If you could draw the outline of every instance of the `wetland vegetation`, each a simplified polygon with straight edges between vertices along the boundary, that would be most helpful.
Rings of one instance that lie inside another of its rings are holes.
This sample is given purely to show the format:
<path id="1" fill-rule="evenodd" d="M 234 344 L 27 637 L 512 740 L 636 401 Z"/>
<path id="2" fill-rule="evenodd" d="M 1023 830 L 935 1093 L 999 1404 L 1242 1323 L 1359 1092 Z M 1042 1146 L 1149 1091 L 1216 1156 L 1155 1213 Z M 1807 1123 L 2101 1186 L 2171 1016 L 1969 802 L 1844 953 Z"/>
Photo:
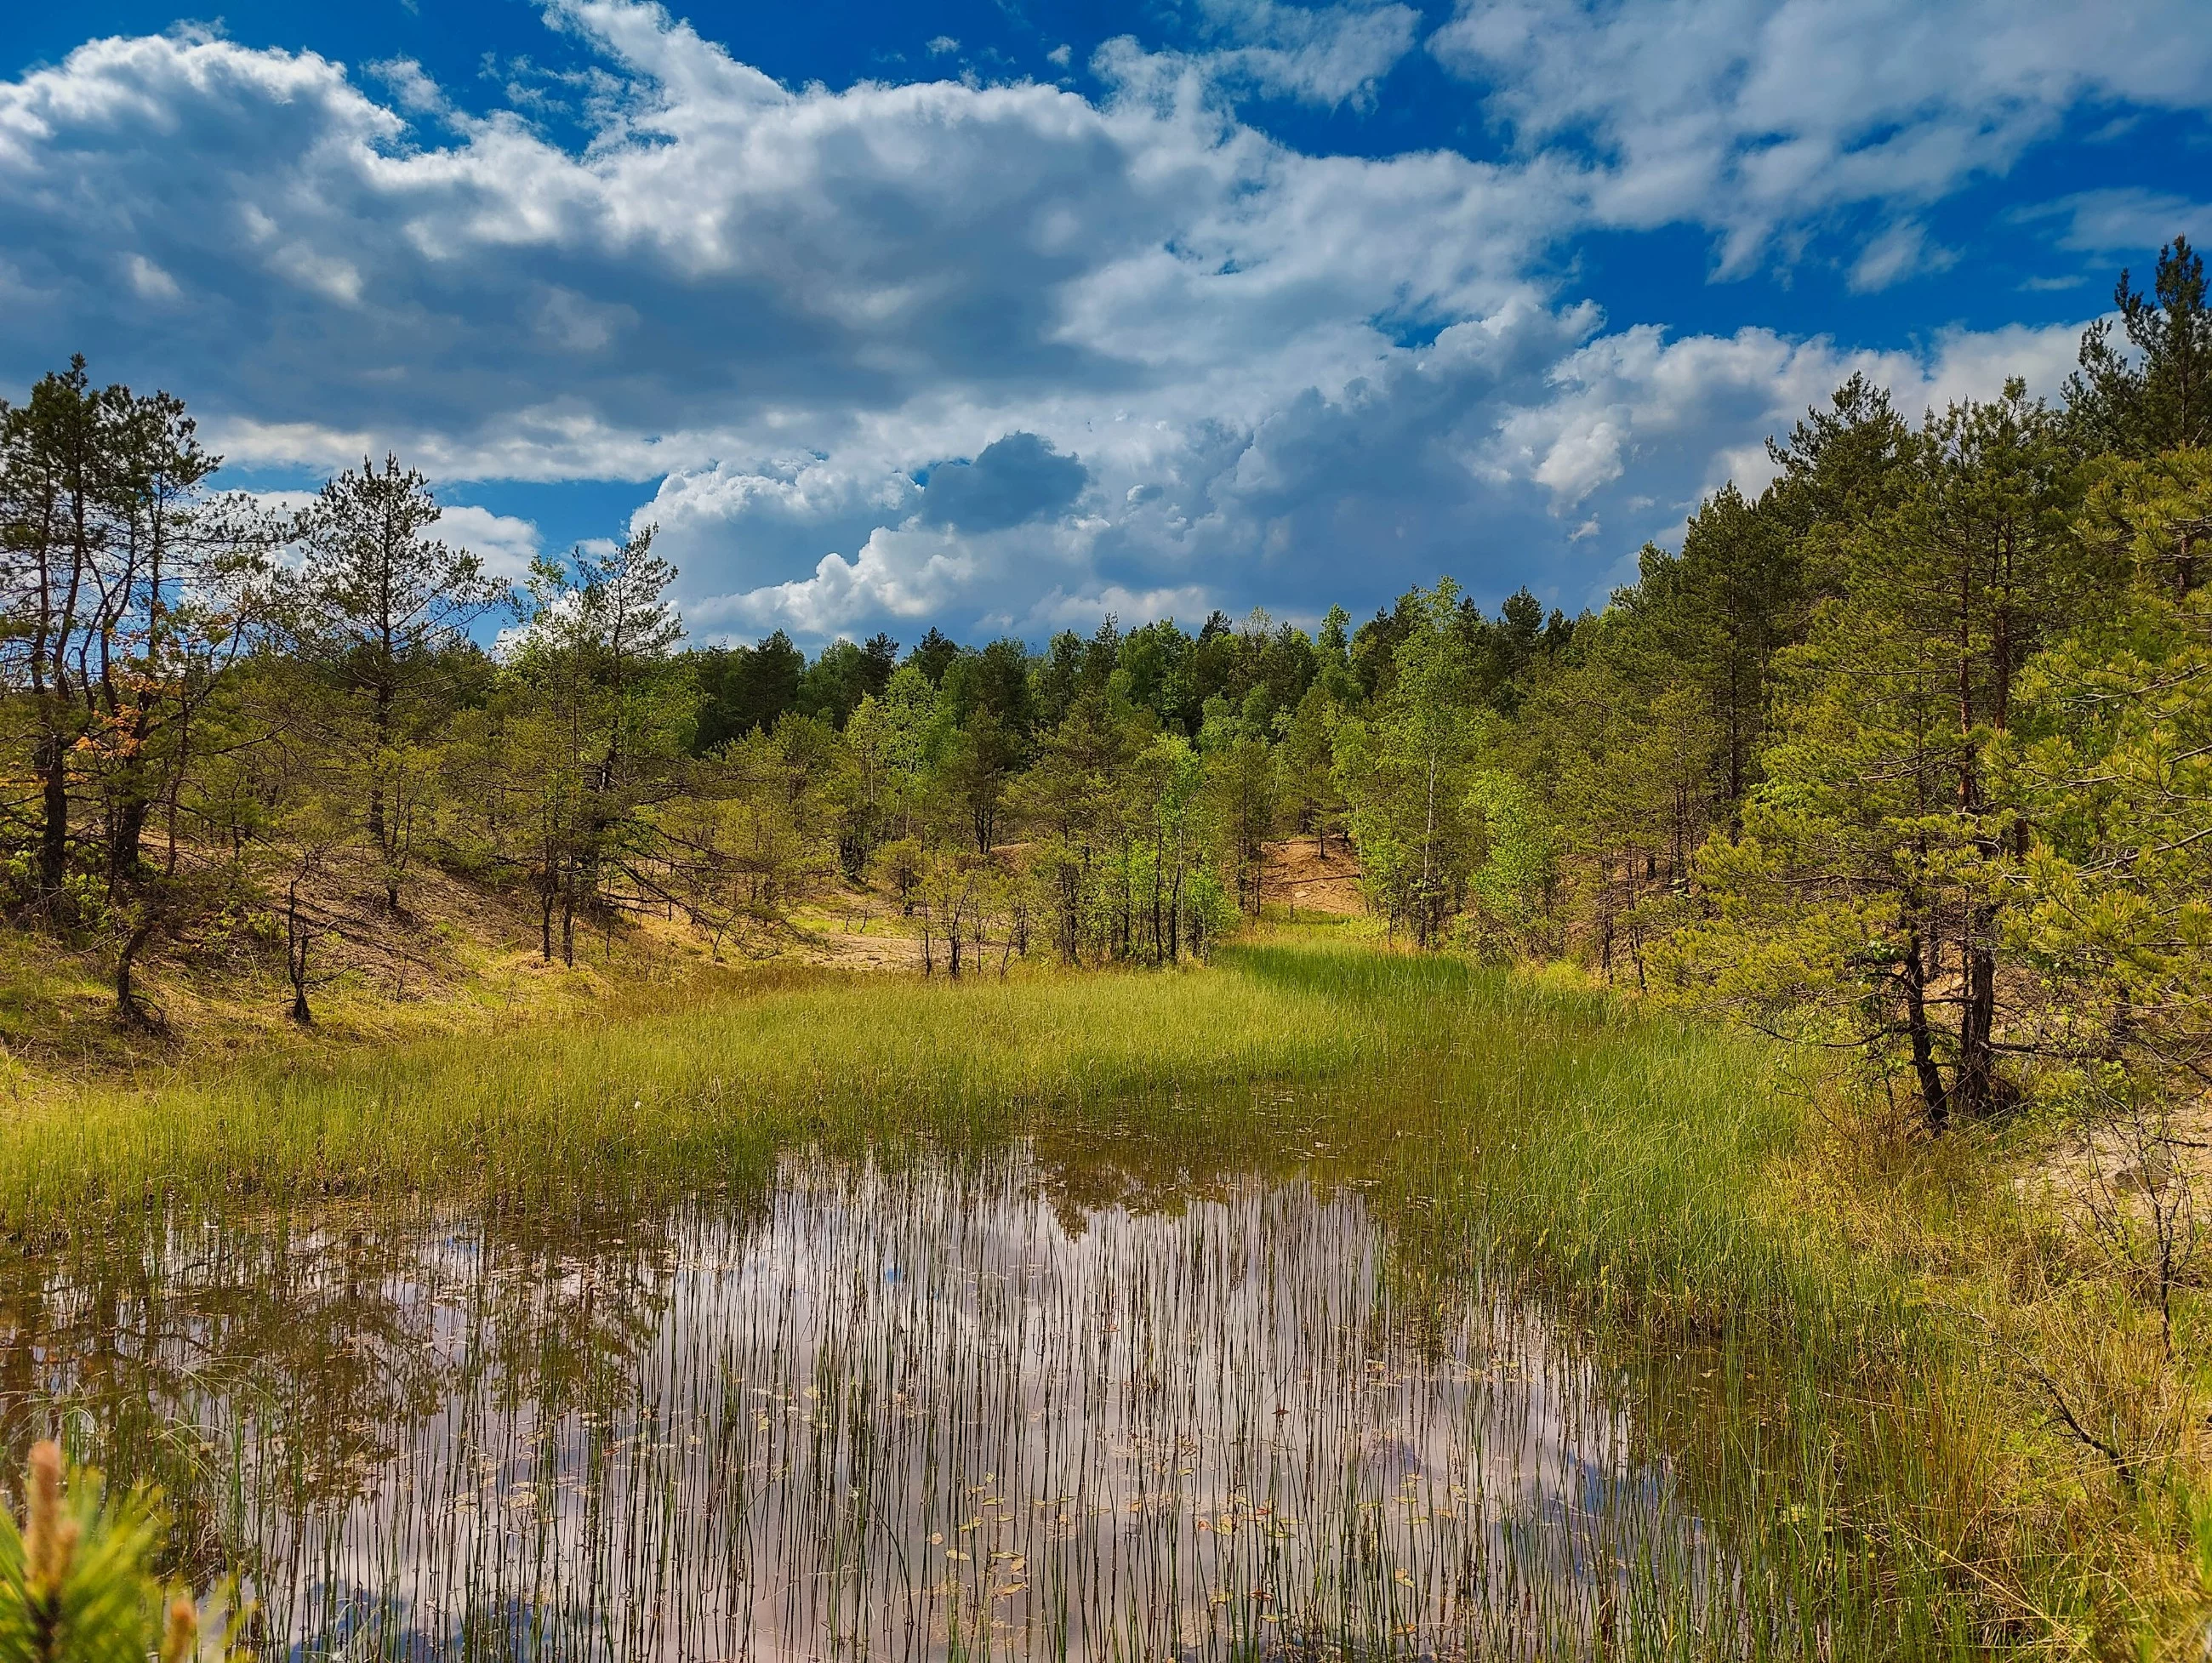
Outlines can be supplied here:
<path id="1" fill-rule="evenodd" d="M 1985 1344 L 1988 1313 L 2014 1308 L 2008 1242 L 2046 1221 L 1991 1173 L 1999 1150 L 1959 1158 L 1880 1118 L 1831 1125 L 1781 1055 L 1576 985 L 1306 931 L 1224 950 L 1208 969 L 929 984 L 819 974 L 665 1011 L 333 1055 L 312 1070 L 245 1064 L 192 1089 L 99 1086 L 27 1125 L 3 1194 L 23 1254 L 7 1288 L 6 1399 L 15 1443 L 54 1429 L 113 1479 L 158 1481 L 175 1509 L 178 1562 L 204 1582 L 240 1571 L 272 1639 L 327 1648 L 693 1656 L 720 1647 L 1071 1654 L 1978 1655 L 2010 1642 L 2144 1630 L 2172 1616 L 2154 1561 L 2171 1498 L 2100 1482 Z"/>
<path id="2" fill-rule="evenodd" d="M 57 373 L 0 422 L 5 1086 L 0 1162 L 0 1423 L 27 1471 L 22 1532 L 0 1534 L 0 1625 L 36 1656 L 141 1655 L 228 1632 L 271 1654 L 322 1656 L 1793 1657 L 2199 1654 L 2212 1591 L 2199 1184 L 2212 1041 L 2212 646 L 2197 543 L 2212 525 L 2212 331 L 2199 259 L 2177 241 L 2148 294 L 2119 286 L 2128 351 L 2094 330 L 2062 408 L 2007 394 L 1911 422 L 1857 380 L 1774 446 L 1772 485 L 1719 494 L 1604 611 L 1571 620 L 1519 594 L 1492 617 L 1443 580 L 1359 626 L 1158 622 L 968 649 L 945 638 L 687 649 L 649 531 L 506 585 L 439 541 L 428 483 L 395 461 L 344 473 L 297 515 L 221 494 L 181 404 Z"/>

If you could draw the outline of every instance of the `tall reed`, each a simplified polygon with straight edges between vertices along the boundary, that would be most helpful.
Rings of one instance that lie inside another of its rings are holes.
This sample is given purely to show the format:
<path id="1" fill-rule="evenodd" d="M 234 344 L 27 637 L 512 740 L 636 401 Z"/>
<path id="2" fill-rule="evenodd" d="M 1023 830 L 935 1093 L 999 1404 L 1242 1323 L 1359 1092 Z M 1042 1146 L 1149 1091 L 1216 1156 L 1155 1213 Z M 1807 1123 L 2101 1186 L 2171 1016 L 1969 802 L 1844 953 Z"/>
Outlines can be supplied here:
<path id="1" fill-rule="evenodd" d="M 1618 1586 L 1609 1632 L 1630 1655 L 1955 1654 L 2106 1626 L 2126 1595 L 2106 1545 L 2073 1524 L 2037 1540 L 1991 1527 L 2007 1503 L 2002 1450 L 2035 1435 L 1899 1268 L 1796 1211 L 1788 1171 L 1804 1149 L 1806 1086 L 1771 1053 L 1560 983 L 1323 938 L 1224 949 L 1212 970 L 944 984 L 825 980 L 608 1019 L 270 1064 L 139 1091 L 90 1089 L 18 1120 L 0 1138 L 0 1219 L 32 1238 L 147 1239 L 155 1265 L 204 1208 L 378 1235 L 377 1212 L 404 1199 L 529 1233 L 588 1267 L 661 1209 L 706 1204 L 749 1217 L 775 1202 L 779 1161 L 801 1147 L 895 1168 L 920 1153 L 988 1155 L 1020 1139 L 1073 1228 L 1106 1208 L 1173 1210 L 1262 1180 L 1356 1187 L 1387 1228 L 1386 1272 L 1401 1309 L 1466 1310 L 1471 1290 L 1501 1309 L 1534 1309 L 1620 1408 L 1638 1471 L 1662 1472 L 1720 1560 L 1680 1557 L 1651 1535 L 1608 1547 L 1640 1568 Z M 1577 1595 L 1573 1623 L 1602 1623 Z"/>

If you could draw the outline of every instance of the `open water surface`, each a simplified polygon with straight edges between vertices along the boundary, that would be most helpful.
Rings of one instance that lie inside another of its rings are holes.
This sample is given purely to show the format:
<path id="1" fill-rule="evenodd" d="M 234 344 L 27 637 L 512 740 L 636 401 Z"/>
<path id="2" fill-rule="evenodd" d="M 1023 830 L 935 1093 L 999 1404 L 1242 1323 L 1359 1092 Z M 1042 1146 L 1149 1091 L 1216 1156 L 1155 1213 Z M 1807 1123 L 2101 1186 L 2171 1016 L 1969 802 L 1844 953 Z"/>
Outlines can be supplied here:
<path id="1" fill-rule="evenodd" d="M 638 1212 L 610 1204 L 545 1218 L 342 1204 L 315 1214 L 197 1220 L 15 1263 L 0 1283 L 0 1406 L 12 1451 L 56 1426 L 117 1477 L 160 1478 L 177 1503 L 189 1569 L 241 1571 L 269 1656 L 618 1659 L 1462 1657 L 1597 1649 L 1689 1619 L 1715 1557 L 1658 1458 L 1641 1454 L 1619 1390 L 1532 1309 L 1398 1265 L 1389 1230 L 1358 1188 L 1258 1174 L 1136 1199 L 1095 1180 L 1073 1187 L 1024 1146 L 990 1158 L 922 1157 L 890 1168 L 793 1156 L 766 1192 Z"/>

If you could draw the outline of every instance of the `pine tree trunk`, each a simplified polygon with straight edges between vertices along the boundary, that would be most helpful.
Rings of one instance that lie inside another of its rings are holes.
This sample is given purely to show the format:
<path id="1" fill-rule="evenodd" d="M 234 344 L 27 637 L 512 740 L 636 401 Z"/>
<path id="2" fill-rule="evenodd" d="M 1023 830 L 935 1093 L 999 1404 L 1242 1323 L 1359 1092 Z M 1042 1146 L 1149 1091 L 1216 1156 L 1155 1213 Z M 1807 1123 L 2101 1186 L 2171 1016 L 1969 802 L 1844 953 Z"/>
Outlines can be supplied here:
<path id="1" fill-rule="evenodd" d="M 35 766 L 40 783 L 43 816 L 40 837 L 40 886 L 41 893 L 50 895 L 59 893 L 66 876 L 68 828 L 67 744 L 58 732 L 42 735 L 38 743 Z"/>
<path id="2" fill-rule="evenodd" d="M 114 982 L 118 1017 L 125 1025 L 147 1032 L 157 1031 L 160 1025 L 137 998 L 134 975 L 136 962 L 156 926 L 157 914 L 149 905 L 130 931 L 118 957 Z"/>
<path id="3" fill-rule="evenodd" d="M 1948 1098 L 1935 1059 L 1925 1000 L 1927 976 L 1921 938 L 1916 929 L 1908 934 L 1899 968 L 1906 1006 L 1906 1027 L 1912 1063 L 1923 1098 L 1925 1118 L 1931 1132 L 1942 1132 L 1948 1119 Z"/>
<path id="4" fill-rule="evenodd" d="M 289 887 L 287 910 L 287 952 L 288 974 L 294 994 L 289 1015 L 291 1021 L 302 1027 L 312 1025 L 313 1017 L 307 994 L 309 938 L 301 928 L 299 915 L 298 885 L 296 880 Z"/>
<path id="5" fill-rule="evenodd" d="M 377 759 L 372 768 L 370 798 L 366 822 L 371 841 L 380 855 L 385 853 L 387 844 L 384 783 L 381 768 L 384 743 L 383 733 L 385 724 L 380 709 L 377 743 Z"/>
<path id="6" fill-rule="evenodd" d="M 1963 952 L 1965 987 L 1960 1031 L 1960 1053 L 1954 1096 L 1960 1114 L 1971 1117 L 1985 1113 L 1995 1104 L 1996 1089 L 1993 1037 L 1996 986 L 1996 959 L 1989 943 L 1996 925 L 1994 907 L 1977 907 Z"/>
<path id="7" fill-rule="evenodd" d="M 120 884 L 128 882 L 141 869 L 143 828 L 152 804 L 135 791 L 117 806 L 111 818 L 109 832 L 109 874 L 111 883 Z"/>
<path id="8" fill-rule="evenodd" d="M 1181 905 L 1183 874 L 1179 848 L 1177 869 L 1171 894 L 1168 916 L 1168 963 L 1174 964 L 1179 962 L 1182 934 Z"/>

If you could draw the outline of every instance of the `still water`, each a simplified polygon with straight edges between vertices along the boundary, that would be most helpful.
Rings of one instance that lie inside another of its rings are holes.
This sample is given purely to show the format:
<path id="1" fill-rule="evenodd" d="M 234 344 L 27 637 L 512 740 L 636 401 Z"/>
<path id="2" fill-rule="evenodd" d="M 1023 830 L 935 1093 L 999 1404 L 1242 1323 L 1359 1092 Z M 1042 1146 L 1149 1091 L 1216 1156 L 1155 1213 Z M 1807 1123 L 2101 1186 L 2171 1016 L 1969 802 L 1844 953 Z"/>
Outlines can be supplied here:
<path id="1" fill-rule="evenodd" d="M 177 1503 L 191 1569 L 241 1570 L 270 1655 L 612 1659 L 1449 1657 L 1582 1649 L 1676 1620 L 1662 1605 L 1711 1581 L 1696 1523 L 1680 1515 L 1663 1462 L 1639 1456 L 1614 1393 L 1528 1308 L 1406 1272 L 1363 1193 L 1299 1175 L 1236 1178 L 1140 1201 L 1091 1180 L 1079 1193 L 1025 1147 L 988 1159 L 922 1158 L 896 1168 L 793 1157 L 765 1193 L 635 1214 L 611 1205 L 546 1220 L 384 1209 L 204 1222 L 16 1265 L 0 1290 L 0 1406 L 13 1447 L 55 1425 L 116 1476 L 159 1478 Z"/>

